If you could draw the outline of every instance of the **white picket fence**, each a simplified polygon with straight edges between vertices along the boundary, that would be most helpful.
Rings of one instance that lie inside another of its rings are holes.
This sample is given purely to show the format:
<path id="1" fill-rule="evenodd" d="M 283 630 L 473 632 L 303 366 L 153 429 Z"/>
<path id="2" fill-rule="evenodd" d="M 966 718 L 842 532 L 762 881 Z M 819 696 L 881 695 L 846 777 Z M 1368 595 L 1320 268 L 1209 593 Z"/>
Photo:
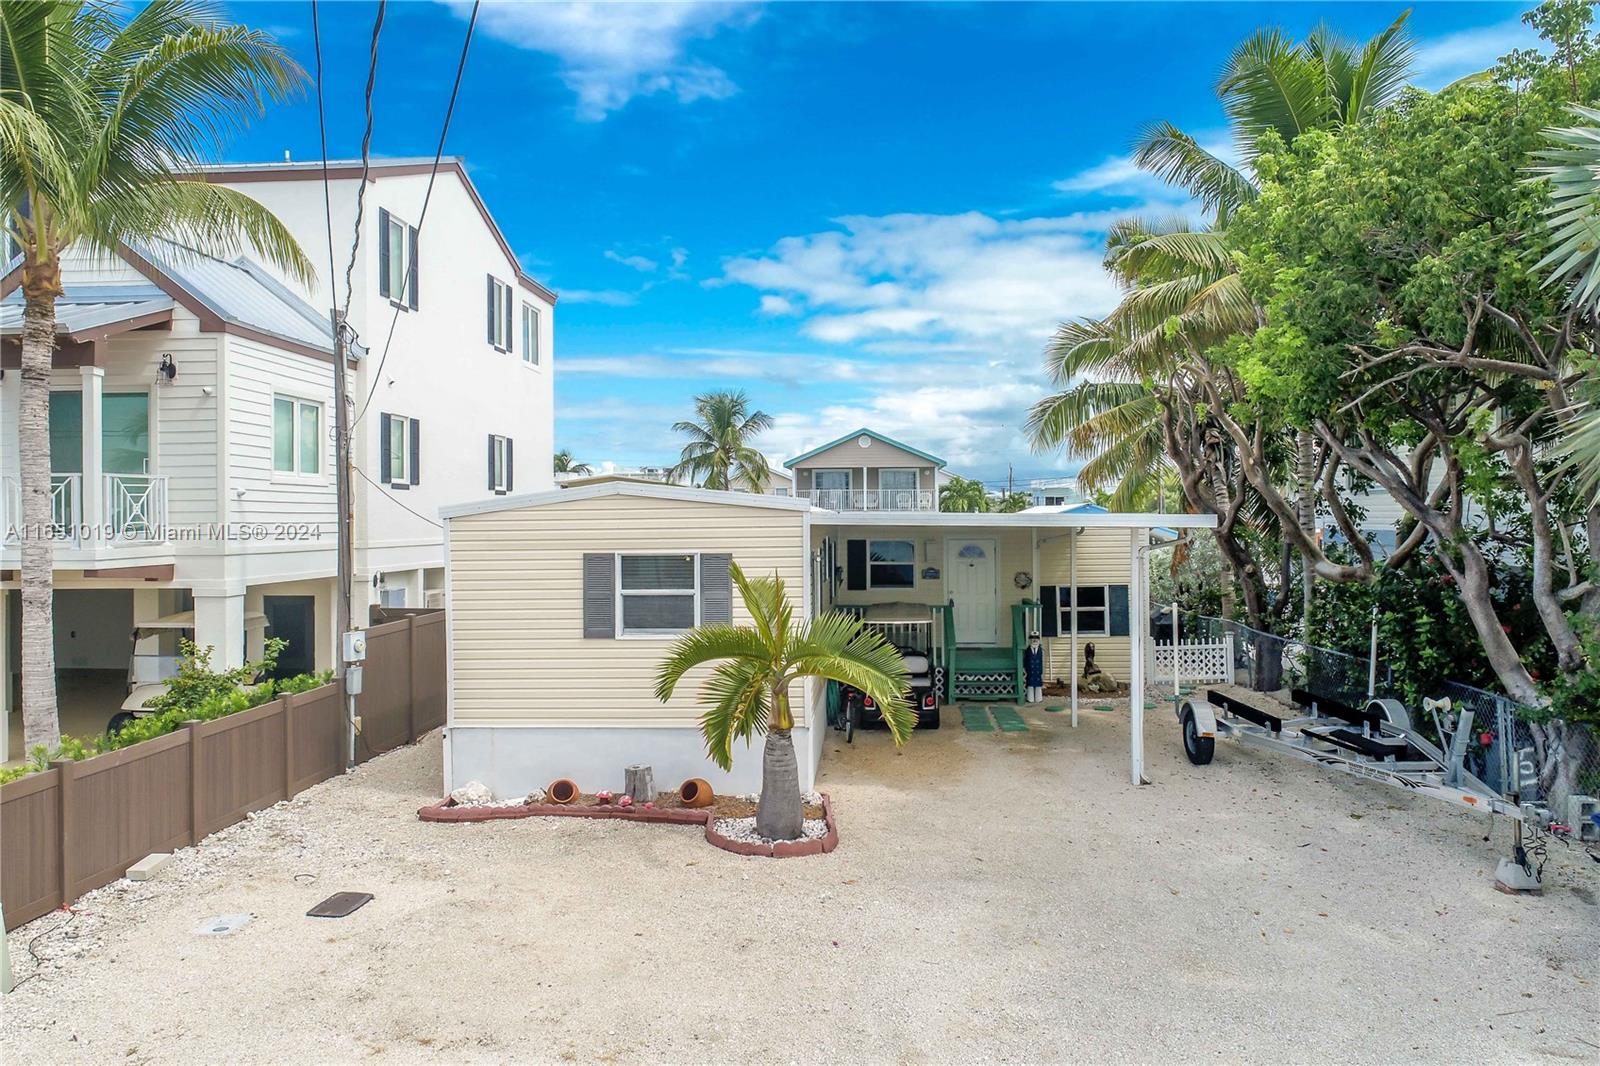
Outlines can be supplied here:
<path id="1" fill-rule="evenodd" d="M 1172 642 L 1153 641 L 1148 662 L 1150 681 L 1157 685 L 1171 679 L 1175 688 L 1185 684 L 1214 683 L 1229 683 L 1233 681 L 1234 648 L 1233 637 L 1229 635 L 1220 641 L 1195 640 Z"/>

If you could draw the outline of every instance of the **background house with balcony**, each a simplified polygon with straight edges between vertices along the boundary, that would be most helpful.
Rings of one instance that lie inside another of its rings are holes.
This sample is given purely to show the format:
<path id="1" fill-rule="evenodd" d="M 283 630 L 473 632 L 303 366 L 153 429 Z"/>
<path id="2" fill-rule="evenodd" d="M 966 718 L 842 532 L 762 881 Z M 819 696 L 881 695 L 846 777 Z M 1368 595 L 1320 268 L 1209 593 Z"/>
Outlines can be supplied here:
<path id="1" fill-rule="evenodd" d="M 827 510 L 936 511 L 946 461 L 870 429 L 864 428 L 785 461 L 784 466 L 794 473 L 793 494 Z"/>
<path id="2" fill-rule="evenodd" d="M 65 259 L 50 416 L 56 588 L 56 643 L 65 732 L 102 729 L 126 684 L 133 626 L 165 618 L 168 624 L 132 649 L 150 670 L 170 669 L 180 633 L 215 648 L 215 666 L 255 659 L 269 635 L 289 640 L 282 672 L 328 668 L 335 650 L 336 509 L 331 430 L 334 367 L 327 278 L 306 289 L 246 258 L 221 261 L 163 241 L 112 255 L 72 248 Z M 347 368 L 354 432 L 355 619 L 364 622 L 371 605 L 442 605 L 444 547 L 438 509 L 446 504 L 551 487 L 553 294 L 523 274 L 456 160 L 441 168 L 422 241 L 415 230 L 430 167 L 379 163 L 369 173 L 349 318 L 358 342 Z M 320 162 L 313 167 L 278 164 L 214 173 L 267 203 L 290 227 L 314 264 L 328 262 Z M 0 287 L 0 357 L 0 531 L 20 522 L 18 463 L 20 271 L 13 260 Z M 20 619 L 18 547 L 10 536 L 0 548 L 0 702 L 19 737 L 15 698 Z M 361 171 L 335 163 L 331 188 L 338 262 L 348 257 Z"/>

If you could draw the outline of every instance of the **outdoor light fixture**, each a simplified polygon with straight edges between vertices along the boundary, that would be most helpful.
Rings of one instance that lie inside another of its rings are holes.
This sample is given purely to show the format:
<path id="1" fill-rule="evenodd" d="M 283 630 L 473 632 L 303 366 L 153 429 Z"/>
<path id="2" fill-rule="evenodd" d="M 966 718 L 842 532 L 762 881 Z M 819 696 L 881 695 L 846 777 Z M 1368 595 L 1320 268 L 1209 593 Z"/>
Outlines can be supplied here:
<path id="1" fill-rule="evenodd" d="M 171 382 L 177 375 L 177 367 L 170 353 L 163 353 L 157 372 L 158 378 L 163 379 L 167 382 Z"/>

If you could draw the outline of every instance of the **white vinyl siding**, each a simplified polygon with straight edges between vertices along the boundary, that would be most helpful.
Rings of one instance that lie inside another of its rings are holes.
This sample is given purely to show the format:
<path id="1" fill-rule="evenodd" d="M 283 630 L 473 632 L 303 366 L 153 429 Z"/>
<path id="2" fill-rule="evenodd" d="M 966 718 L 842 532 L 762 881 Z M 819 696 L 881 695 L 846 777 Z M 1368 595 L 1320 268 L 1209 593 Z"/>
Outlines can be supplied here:
<path id="1" fill-rule="evenodd" d="M 312 523 L 331 531 L 336 520 L 335 488 L 326 473 L 333 468 L 331 435 L 319 430 L 315 441 L 318 476 L 304 478 L 275 470 L 275 425 L 279 399 L 310 404 L 325 412 L 331 404 L 334 368 L 330 362 L 280 350 L 262 342 L 231 336 L 227 339 L 227 442 L 231 516 L 240 522 Z M 311 441 L 296 440 L 296 456 L 302 464 L 309 459 L 299 446 L 311 447 Z M 215 444 L 203 458 L 214 467 L 217 460 Z M 189 367 L 183 364 L 177 382 L 187 378 Z M 165 386 L 158 391 L 157 403 L 165 402 Z"/>
<path id="2" fill-rule="evenodd" d="M 696 697 L 709 669 L 692 670 L 665 705 L 654 697 L 654 678 L 666 642 L 647 639 L 595 640 L 583 637 L 583 555 L 598 551 L 627 555 L 683 553 L 689 532 L 697 554 L 726 553 L 748 573 L 781 577 L 800 615 L 807 570 L 803 511 L 630 496 L 607 496 L 456 517 L 448 522 L 453 725 L 614 725 L 697 727 L 700 710 Z M 738 593 L 733 594 L 733 624 L 751 624 Z M 801 715 L 801 685 L 791 690 L 797 717 Z"/>
<path id="3" fill-rule="evenodd" d="M 1129 581 L 1130 534 L 1125 529 L 1088 529 L 1077 536 L 1076 580 L 1081 588 L 1126 585 Z M 1079 650 L 1077 661 L 1081 670 L 1083 645 L 1095 644 L 1097 665 L 1121 681 L 1129 679 L 1130 641 L 1126 636 L 1110 636 L 1080 632 L 1078 640 Z M 1041 585 L 1069 586 L 1069 536 L 1049 540 L 1040 539 L 1038 580 Z M 1069 680 L 1071 659 L 1070 610 L 1061 613 L 1061 635 L 1045 639 L 1047 655 L 1046 678 Z"/>

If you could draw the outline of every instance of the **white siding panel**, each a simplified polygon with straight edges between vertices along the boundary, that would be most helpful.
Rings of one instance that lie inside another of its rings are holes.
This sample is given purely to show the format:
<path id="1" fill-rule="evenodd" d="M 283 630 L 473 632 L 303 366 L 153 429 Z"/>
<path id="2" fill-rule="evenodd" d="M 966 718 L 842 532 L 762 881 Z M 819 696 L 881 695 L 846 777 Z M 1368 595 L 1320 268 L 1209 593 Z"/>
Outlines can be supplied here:
<path id="1" fill-rule="evenodd" d="M 1128 585 L 1130 572 L 1130 533 L 1124 529 L 1089 530 L 1078 535 L 1076 567 L 1078 585 Z M 1097 665 L 1124 683 L 1128 682 L 1130 667 L 1130 641 L 1128 637 L 1080 636 L 1077 663 L 1082 666 L 1082 645 L 1095 644 Z M 1040 585 L 1069 585 L 1069 537 L 1059 537 L 1040 544 Z M 1070 683 L 1072 643 L 1069 635 L 1064 633 L 1059 637 L 1046 640 L 1048 679 L 1059 678 Z M 1138 624 L 1145 613 L 1130 601 L 1130 626 Z"/>
<path id="2" fill-rule="evenodd" d="M 607 497 L 460 517 L 449 522 L 453 689 L 452 720 L 454 725 L 503 724 L 610 726 L 695 726 L 698 720 L 697 690 L 707 671 L 694 672 L 665 706 L 653 695 L 654 675 L 671 639 L 585 639 L 582 635 L 582 554 L 595 551 L 728 552 L 750 574 L 779 574 L 799 613 L 805 574 L 803 513 L 706 503 L 627 497 Z M 748 624 L 748 616 L 735 593 L 734 623 Z M 792 694 L 798 725 L 801 715 L 800 686 Z"/>
<path id="3" fill-rule="evenodd" d="M 333 413 L 333 364 L 239 337 L 228 337 L 228 388 L 229 480 L 231 489 L 244 491 L 233 501 L 232 512 L 235 521 L 250 523 L 313 523 L 330 532 L 335 528 L 337 507 L 333 468 L 333 446 L 329 429 Z M 276 394 L 322 403 L 321 475 L 311 480 L 274 475 L 272 467 L 273 401 Z"/>

